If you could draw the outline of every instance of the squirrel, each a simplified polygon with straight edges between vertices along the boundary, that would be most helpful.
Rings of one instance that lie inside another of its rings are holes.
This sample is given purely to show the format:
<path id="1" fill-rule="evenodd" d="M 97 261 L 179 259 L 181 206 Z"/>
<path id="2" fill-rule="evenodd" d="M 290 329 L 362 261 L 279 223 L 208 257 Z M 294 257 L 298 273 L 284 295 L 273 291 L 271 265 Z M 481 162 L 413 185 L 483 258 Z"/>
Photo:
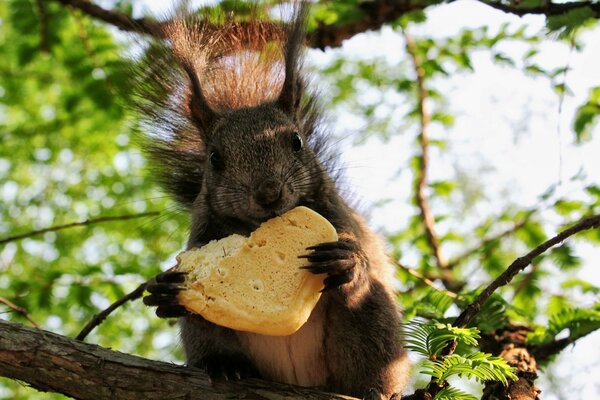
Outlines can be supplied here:
<path id="1" fill-rule="evenodd" d="M 144 298 L 144 304 L 157 307 L 156 314 L 162 318 L 180 317 L 181 336 L 188 365 L 204 369 L 212 379 L 235 379 L 255 377 L 291 384 L 319 387 L 326 390 L 367 399 L 385 399 L 400 395 L 408 382 L 410 366 L 406 352 L 402 347 L 400 314 L 393 296 L 390 279 L 386 279 L 386 257 L 378 237 L 340 195 L 334 173 L 337 158 L 327 149 L 327 133 L 320 122 L 322 113 L 315 95 L 308 90 L 302 66 L 302 54 L 308 5 L 295 6 L 291 23 L 264 22 L 256 18 L 240 22 L 227 21 L 219 27 L 193 17 L 175 18 L 165 25 L 161 34 L 163 40 L 147 49 L 146 58 L 140 70 L 136 101 L 151 132 L 144 141 L 145 151 L 165 190 L 191 213 L 191 232 L 186 248 L 200 247 L 210 241 L 234 234 L 248 235 L 266 220 L 301 205 L 312 209 L 328 219 L 338 232 L 340 241 L 313 246 L 306 257 L 308 271 L 325 276 L 323 294 L 305 325 L 290 336 L 279 337 L 236 331 L 216 325 L 186 311 L 176 300 L 184 278 L 182 273 L 168 271 L 158 275 L 148 287 L 149 295 Z"/>

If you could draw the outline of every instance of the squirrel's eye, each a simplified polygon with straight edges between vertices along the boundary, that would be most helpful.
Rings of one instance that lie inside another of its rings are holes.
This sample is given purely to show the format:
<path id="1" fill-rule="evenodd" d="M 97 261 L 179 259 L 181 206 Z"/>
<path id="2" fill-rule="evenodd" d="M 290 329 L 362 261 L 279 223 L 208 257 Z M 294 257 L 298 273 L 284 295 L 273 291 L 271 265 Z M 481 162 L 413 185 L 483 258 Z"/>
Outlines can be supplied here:
<path id="1" fill-rule="evenodd" d="M 217 170 L 223 169 L 224 165 L 222 159 L 219 154 L 215 151 L 212 151 L 209 156 L 209 161 L 212 167 Z"/>
<path id="2" fill-rule="evenodd" d="M 299 134 L 297 133 L 296 133 L 293 138 L 292 141 L 292 148 L 294 152 L 298 152 L 302 149 L 303 145 L 303 141 Z"/>

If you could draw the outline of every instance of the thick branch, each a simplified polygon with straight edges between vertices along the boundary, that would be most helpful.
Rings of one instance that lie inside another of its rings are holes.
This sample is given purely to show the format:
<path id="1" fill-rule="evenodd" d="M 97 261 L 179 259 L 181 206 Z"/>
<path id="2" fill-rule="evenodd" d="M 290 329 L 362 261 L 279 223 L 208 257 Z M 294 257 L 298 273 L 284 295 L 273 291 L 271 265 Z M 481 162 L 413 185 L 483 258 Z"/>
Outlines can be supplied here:
<path id="1" fill-rule="evenodd" d="M 346 23 L 325 24 L 321 23 L 310 34 L 308 45 L 314 48 L 338 47 L 345 40 L 359 33 L 380 29 L 384 24 L 393 22 L 403 15 L 413 11 L 423 10 L 427 7 L 451 2 L 452 0 L 425 2 L 419 2 L 407 0 L 394 1 L 376 0 L 369 2 L 363 2 L 360 7 L 362 12 L 361 17 Z M 77 9 L 94 18 L 110 24 L 124 31 L 160 36 L 162 23 L 148 18 L 134 18 L 116 9 L 111 10 L 105 9 L 87 0 L 54 0 L 64 5 Z M 538 7 L 522 8 L 510 4 L 485 0 L 478 0 L 487 5 L 508 13 L 512 13 L 520 16 L 528 14 L 560 15 L 572 10 L 588 7 L 595 11 L 595 17 L 600 19 L 600 3 L 588 2 L 553 3 L 548 2 Z"/>
<path id="2" fill-rule="evenodd" d="M 49 232 L 52 232 L 70 228 L 84 226 L 106 222 L 113 221 L 122 221 L 151 216 L 156 216 L 160 214 L 159 212 L 144 212 L 146 213 L 133 214 L 129 214 L 117 216 L 108 216 L 92 219 L 88 219 L 83 221 L 65 224 L 28 232 L 8 237 L 0 240 L 0 246 L 9 242 L 20 240 Z"/>
<path id="3" fill-rule="evenodd" d="M 547 1 L 542 3 L 542 5 L 534 7 L 521 7 L 515 6 L 513 2 L 508 3 L 485 0 L 478 0 L 482 3 L 499 10 L 520 16 L 531 14 L 537 14 L 551 16 L 561 15 L 573 10 L 585 8 L 593 9 L 595 18 L 600 18 L 600 3 L 596 2 L 575 2 L 555 3 Z"/>
<path id="4" fill-rule="evenodd" d="M 78 10 L 94 18 L 110 24 L 124 31 L 148 34 L 152 36 L 160 36 L 161 28 L 161 24 L 154 20 L 146 18 L 140 18 L 136 19 L 117 9 L 107 10 L 87 0 L 54 0 L 64 5 Z"/>
<path id="5" fill-rule="evenodd" d="M 539 389 L 534 385 L 537 378 L 538 363 L 534 355 L 525 347 L 525 339 L 530 331 L 528 328 L 520 326 L 509 326 L 503 331 L 481 341 L 481 347 L 482 351 L 494 354 L 505 359 L 507 363 L 516 369 L 517 381 L 510 381 L 506 387 L 500 382 L 495 381 L 486 383 L 481 400 L 511 399 L 526 400 L 539 400 Z"/>
<path id="6" fill-rule="evenodd" d="M 393 22 L 401 16 L 410 12 L 422 10 L 429 5 L 424 2 L 412 2 L 408 0 L 392 1 L 377 0 L 360 3 L 363 14 L 360 19 L 344 24 L 321 24 L 314 30 L 309 33 L 309 38 L 308 45 L 313 48 L 324 49 L 327 47 L 340 47 L 343 41 L 350 38 L 359 33 L 370 31 L 379 30 L 384 24 Z"/>
<path id="7" fill-rule="evenodd" d="M 542 254 L 550 248 L 560 243 L 569 237 L 579 232 L 590 229 L 598 228 L 600 225 L 600 215 L 596 215 L 582 220 L 534 249 L 524 256 L 517 259 L 497 278 L 484 289 L 474 302 L 467 306 L 455 321 L 453 325 L 461 327 L 467 326 L 477 314 L 483 305 L 495 290 L 507 284 L 513 279 L 515 275 L 528 266 L 532 262 L 534 258 Z"/>
<path id="8" fill-rule="evenodd" d="M 198 369 L 149 360 L 73 340 L 45 331 L 41 331 L 0 320 L 0 375 L 27 383 L 38 390 L 61 393 L 82 400 L 119 400 L 138 399 L 142 400 L 165 399 L 183 399 L 222 400 L 236 398 L 242 398 L 250 400 L 284 400 L 303 399 L 314 400 L 337 399 L 352 399 L 348 397 L 330 394 L 307 388 L 297 387 L 257 380 L 231 381 L 211 384 L 207 376 Z"/>

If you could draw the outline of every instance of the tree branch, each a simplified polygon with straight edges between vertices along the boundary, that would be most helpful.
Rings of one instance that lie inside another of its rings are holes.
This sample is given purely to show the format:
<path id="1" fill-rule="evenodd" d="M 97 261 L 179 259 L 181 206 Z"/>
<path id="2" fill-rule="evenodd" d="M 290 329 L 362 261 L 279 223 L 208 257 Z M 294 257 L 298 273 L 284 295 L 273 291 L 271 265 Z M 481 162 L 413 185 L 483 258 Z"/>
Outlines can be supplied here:
<path id="1" fill-rule="evenodd" d="M 65 224 L 28 232 L 0 239 L 0 245 L 2 245 L 14 241 L 20 240 L 48 232 L 53 232 L 74 227 L 84 226 L 106 222 L 113 221 L 121 221 L 140 218 L 150 216 L 156 216 L 160 214 L 157 210 L 152 212 L 148 212 L 136 214 L 128 214 L 117 216 L 108 216 L 91 219 L 87 219 L 83 221 Z"/>
<path id="2" fill-rule="evenodd" d="M 584 1 L 576 2 L 554 3 L 549 1 L 541 3 L 544 5 L 533 7 L 523 7 L 515 6 L 513 2 L 508 3 L 485 0 L 477 0 L 484 4 L 504 12 L 522 16 L 529 14 L 541 14 L 547 16 L 552 16 L 561 15 L 573 10 L 585 8 L 590 8 L 594 13 L 594 18 L 600 18 L 600 3 L 596 2 L 590 2 Z"/>
<path id="3" fill-rule="evenodd" d="M 46 331 L 41 331 L 0 320 L 0 375 L 25 382 L 41 391 L 56 392 L 82 400 L 134 400 L 183 399 L 222 400 L 242 397 L 249 400 L 292 400 L 296 399 L 319 400 L 347 400 L 353 398 L 344 396 L 325 393 L 312 389 L 256 380 L 217 382 L 211 383 L 205 373 L 199 369 L 150 360 L 109 350 L 101 347 L 80 342 Z"/>
<path id="4" fill-rule="evenodd" d="M 362 14 L 360 18 L 342 24 L 338 23 L 330 24 L 318 23 L 317 28 L 310 32 L 308 43 L 310 47 L 321 49 L 328 47 L 339 47 L 343 41 L 359 33 L 367 31 L 380 29 L 384 24 L 393 22 L 401 16 L 410 12 L 422 10 L 428 7 L 451 2 L 455 0 L 435 0 L 431 2 L 417 2 L 409 0 L 390 1 L 386 0 L 376 0 L 361 3 L 360 7 Z M 66 6 L 77 9 L 93 18 L 106 22 L 124 31 L 146 34 L 157 37 L 161 36 L 163 22 L 159 22 L 148 18 L 134 18 L 116 9 L 111 10 L 105 9 L 87 0 L 53 0 Z M 543 6 L 537 7 L 523 8 L 505 3 L 486 0 L 479 0 L 484 4 L 502 11 L 520 16 L 528 14 L 560 15 L 572 10 L 588 7 L 595 11 L 595 18 L 600 18 L 600 3 L 588 2 L 553 3 L 549 2 Z"/>
<path id="5" fill-rule="evenodd" d="M 53 0 L 63 5 L 80 11 L 89 16 L 110 24 L 123 31 L 141 33 L 157 37 L 161 37 L 162 24 L 152 19 L 146 18 L 140 18 L 136 19 L 117 9 L 107 10 L 87 0 Z"/>
<path id="6" fill-rule="evenodd" d="M 483 305 L 495 290 L 507 284 L 513 279 L 515 275 L 528 266 L 532 262 L 534 258 L 540 255 L 550 248 L 560 243 L 576 233 L 590 229 L 598 228 L 600 225 L 600 215 L 596 215 L 591 217 L 582 219 L 581 221 L 540 245 L 528 253 L 524 256 L 517 259 L 497 278 L 487 286 L 475 300 L 475 301 L 465 308 L 455 321 L 454 325 L 460 327 L 464 327 L 468 325 L 477 314 Z"/>
<path id="7" fill-rule="evenodd" d="M 481 341 L 481 349 L 485 352 L 500 356 L 506 360 L 508 364 L 516 369 L 517 381 L 509 381 L 506 387 L 501 382 L 493 381 L 486 383 L 483 391 L 482 400 L 512 399 L 527 400 L 539 400 L 539 390 L 534 383 L 537 378 L 537 372 L 539 365 L 534 355 L 525 347 L 525 341 L 530 329 L 523 326 L 509 326 L 501 332 L 499 332 Z"/>
<path id="8" fill-rule="evenodd" d="M 40 51 L 44 53 L 49 53 L 50 49 L 49 36 L 48 27 L 49 29 L 49 17 L 46 5 L 43 0 L 36 0 L 36 6 L 37 6 L 40 18 Z"/>
<path id="9" fill-rule="evenodd" d="M 427 105 L 428 97 L 427 90 L 425 86 L 425 72 L 422 66 L 422 60 L 419 59 L 418 51 L 414 39 L 403 29 L 403 33 L 406 45 L 406 49 L 412 61 L 417 80 L 417 98 L 418 102 L 417 106 L 418 110 L 420 127 L 420 133 L 418 137 L 421 153 L 419 157 L 419 170 L 416 178 L 415 189 L 415 200 L 421 214 L 421 219 L 428 244 L 436 260 L 440 273 L 440 278 L 445 287 L 451 291 L 459 291 L 461 287 L 456 281 L 449 267 L 448 261 L 442 253 L 440 242 L 436 230 L 436 221 L 430 207 L 426 193 L 428 186 L 429 142 L 429 133 L 430 115 Z"/>
<path id="10" fill-rule="evenodd" d="M 94 328 L 102 323 L 111 313 L 122 305 L 129 301 L 133 301 L 139 298 L 143 295 L 147 285 L 149 281 L 146 281 L 138 286 L 137 288 L 119 299 L 110 305 L 110 306 L 94 316 L 86 325 L 76 337 L 76 341 L 77 340 L 83 341 L 87 336 Z"/>
<path id="11" fill-rule="evenodd" d="M 361 18 L 349 23 L 341 24 L 337 23 L 331 24 L 327 24 L 319 23 L 318 27 L 309 33 L 308 46 L 324 50 L 327 47 L 340 47 L 344 40 L 348 39 L 359 33 L 370 31 L 379 30 L 384 24 L 393 22 L 403 15 L 415 11 L 423 10 L 432 3 L 420 2 L 412 2 L 409 0 L 389 1 L 383 0 L 360 2 L 360 8 L 363 13 Z"/>
<path id="12" fill-rule="evenodd" d="M 403 270 L 418 279 L 426 285 L 441 293 L 442 293 L 452 298 L 461 298 L 458 294 L 451 291 L 440 288 L 430 279 L 416 270 L 412 268 L 405 266 L 395 259 L 391 258 L 391 262 L 398 268 Z"/>
<path id="13" fill-rule="evenodd" d="M 40 325 L 37 324 L 35 320 L 32 319 L 32 318 L 26 309 L 22 307 L 18 306 L 7 299 L 0 297 L 0 303 L 4 304 L 15 312 L 21 315 L 29 321 L 35 328 L 40 329 L 41 329 Z"/>
<path id="14" fill-rule="evenodd" d="M 571 337 L 571 336 L 540 345 L 536 346 L 528 346 L 531 353 L 535 356 L 539 363 L 543 363 L 547 361 L 552 357 L 558 354 L 568 346 L 575 343 L 578 340 L 596 331 L 592 331 L 580 336 Z"/>
<path id="15" fill-rule="evenodd" d="M 448 264 L 449 268 L 452 268 L 460 264 L 470 257 L 475 254 L 483 248 L 492 243 L 499 240 L 511 235 L 520 229 L 528 222 L 528 218 L 526 218 L 521 221 L 515 224 L 511 227 L 495 235 L 485 238 L 477 245 L 472 247 L 461 254 L 450 260 Z"/>

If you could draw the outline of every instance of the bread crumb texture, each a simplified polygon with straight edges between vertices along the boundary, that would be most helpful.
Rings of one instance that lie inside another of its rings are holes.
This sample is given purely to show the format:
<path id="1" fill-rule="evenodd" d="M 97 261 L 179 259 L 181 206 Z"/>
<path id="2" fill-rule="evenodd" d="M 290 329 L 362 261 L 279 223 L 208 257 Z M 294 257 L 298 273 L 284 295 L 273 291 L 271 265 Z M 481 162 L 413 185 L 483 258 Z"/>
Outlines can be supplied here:
<path id="1" fill-rule="evenodd" d="M 315 275 L 301 268 L 307 261 L 297 257 L 309 253 L 305 248 L 326 242 L 338 241 L 338 237 L 334 227 L 322 216 L 307 207 L 297 207 L 280 216 L 266 221 L 248 238 L 236 234 L 209 243 L 201 248 L 195 248 L 182 253 L 177 257 L 179 264 L 178 269 L 187 272 L 186 284 L 188 288 L 179 294 L 179 300 L 189 311 L 199 314 L 209 321 L 232 329 L 282 337 L 294 333 L 305 323 L 320 297 L 324 275 Z"/>

